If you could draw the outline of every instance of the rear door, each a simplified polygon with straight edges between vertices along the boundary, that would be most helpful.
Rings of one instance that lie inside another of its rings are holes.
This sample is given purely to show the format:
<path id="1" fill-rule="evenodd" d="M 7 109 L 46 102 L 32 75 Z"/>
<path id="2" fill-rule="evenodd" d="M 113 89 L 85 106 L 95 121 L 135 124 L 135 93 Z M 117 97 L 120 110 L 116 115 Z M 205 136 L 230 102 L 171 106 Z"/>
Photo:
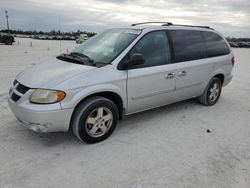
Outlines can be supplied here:
<path id="1" fill-rule="evenodd" d="M 145 64 L 132 67 L 128 70 L 127 88 L 128 108 L 128 113 L 132 113 L 152 108 L 166 104 L 171 102 L 172 95 L 175 88 L 175 76 L 173 68 L 169 67 L 171 56 L 168 39 L 165 31 L 156 31 L 147 34 L 135 45 L 129 53 L 128 56 L 131 56 L 132 54 L 139 53 L 143 55 L 145 59 Z"/>
<path id="2" fill-rule="evenodd" d="M 176 89 L 174 93 L 173 101 L 178 101 L 198 96 L 202 94 L 204 88 L 204 84 L 207 84 L 208 79 L 209 80 L 214 68 L 213 62 L 206 58 L 206 48 L 204 38 L 201 31 L 195 30 L 170 30 L 169 33 L 171 37 L 173 45 L 174 53 L 174 62 L 178 67 L 175 72 L 176 76 Z"/>

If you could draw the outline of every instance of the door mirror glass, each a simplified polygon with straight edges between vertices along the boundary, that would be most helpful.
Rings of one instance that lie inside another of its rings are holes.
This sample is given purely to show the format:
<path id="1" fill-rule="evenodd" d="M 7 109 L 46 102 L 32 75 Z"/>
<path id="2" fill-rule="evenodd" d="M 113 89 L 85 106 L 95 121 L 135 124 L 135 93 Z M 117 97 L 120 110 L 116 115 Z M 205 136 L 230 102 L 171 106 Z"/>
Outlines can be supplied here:
<path id="1" fill-rule="evenodd" d="M 141 65 L 145 63 L 145 59 L 143 55 L 139 53 L 134 53 L 136 54 L 132 54 L 128 61 L 123 64 L 123 66 L 127 68 L 132 66 Z"/>
<path id="2" fill-rule="evenodd" d="M 144 56 L 143 55 L 139 53 L 136 53 L 132 55 L 129 61 L 134 65 L 140 65 L 144 64 L 145 60 Z"/>

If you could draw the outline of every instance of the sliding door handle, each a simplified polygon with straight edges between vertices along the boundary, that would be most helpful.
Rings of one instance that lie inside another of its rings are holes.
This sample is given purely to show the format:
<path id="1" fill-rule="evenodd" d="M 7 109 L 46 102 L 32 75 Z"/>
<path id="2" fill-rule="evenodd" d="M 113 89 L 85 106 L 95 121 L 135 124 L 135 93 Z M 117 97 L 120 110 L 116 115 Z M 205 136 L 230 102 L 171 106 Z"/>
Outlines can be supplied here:
<path id="1" fill-rule="evenodd" d="M 180 71 L 182 72 L 178 72 L 178 77 L 186 76 L 187 74 L 187 72 L 185 71 Z"/>
<path id="2" fill-rule="evenodd" d="M 169 74 L 165 75 L 166 80 L 167 79 L 171 79 L 175 77 L 175 73 L 167 73 Z"/>

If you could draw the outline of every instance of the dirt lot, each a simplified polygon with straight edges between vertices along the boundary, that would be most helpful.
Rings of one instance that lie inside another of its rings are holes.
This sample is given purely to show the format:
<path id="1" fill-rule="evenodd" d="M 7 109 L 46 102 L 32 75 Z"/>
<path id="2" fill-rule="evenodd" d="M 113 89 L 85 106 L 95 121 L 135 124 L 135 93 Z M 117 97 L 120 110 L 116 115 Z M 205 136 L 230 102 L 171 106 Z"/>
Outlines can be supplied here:
<path id="1" fill-rule="evenodd" d="M 29 188 L 44 187 L 55 188 L 59 187 L 86 188 L 95 188 L 99 187 L 106 188 L 167 188 L 250 188 L 250 182 L 250 61 L 250 49 L 235 49 L 236 63 L 233 72 L 234 77 L 232 82 L 223 89 L 221 99 L 214 107 L 205 107 L 192 100 L 182 102 L 131 116 L 119 123 L 116 130 L 110 138 L 104 142 L 93 145 L 82 144 L 72 135 L 68 133 L 39 134 L 26 129 L 19 124 L 10 111 L 7 102 L 8 89 L 15 76 L 21 71 L 32 64 L 46 62 L 47 58 L 52 58 L 60 53 L 60 41 L 43 41 L 27 39 L 16 39 L 16 44 L 12 46 L 0 45 L 0 161 L 0 188 Z M 72 41 L 61 41 L 61 53 L 72 49 L 77 45 Z M 212 132 L 207 134 L 207 128 Z M 32 47 L 29 46 L 32 40 Z"/>

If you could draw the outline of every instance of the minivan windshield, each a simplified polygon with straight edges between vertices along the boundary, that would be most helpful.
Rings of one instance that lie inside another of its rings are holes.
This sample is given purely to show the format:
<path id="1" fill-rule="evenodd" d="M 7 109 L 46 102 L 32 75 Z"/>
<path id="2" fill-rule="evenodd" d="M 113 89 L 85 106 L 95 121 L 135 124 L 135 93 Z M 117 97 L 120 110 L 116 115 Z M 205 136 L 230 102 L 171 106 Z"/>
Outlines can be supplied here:
<path id="1" fill-rule="evenodd" d="M 141 33 L 141 30 L 135 29 L 109 29 L 89 39 L 78 47 L 73 50 L 72 52 L 79 53 L 84 55 L 88 57 L 96 63 L 107 64 L 111 63 L 134 39 Z"/>

